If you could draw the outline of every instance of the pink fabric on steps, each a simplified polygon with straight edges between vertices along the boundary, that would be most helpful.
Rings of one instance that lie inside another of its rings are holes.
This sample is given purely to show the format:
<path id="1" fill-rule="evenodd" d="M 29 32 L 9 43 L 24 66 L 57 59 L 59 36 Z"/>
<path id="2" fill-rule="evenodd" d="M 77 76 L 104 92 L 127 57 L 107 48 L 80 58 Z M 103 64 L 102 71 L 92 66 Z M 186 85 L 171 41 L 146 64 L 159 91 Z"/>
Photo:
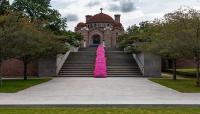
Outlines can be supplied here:
<path id="1" fill-rule="evenodd" d="M 103 45 L 99 45 L 97 49 L 96 58 L 95 66 L 94 73 L 94 77 L 97 78 L 106 78 L 107 76 L 107 71 L 106 62 L 105 51 Z"/>

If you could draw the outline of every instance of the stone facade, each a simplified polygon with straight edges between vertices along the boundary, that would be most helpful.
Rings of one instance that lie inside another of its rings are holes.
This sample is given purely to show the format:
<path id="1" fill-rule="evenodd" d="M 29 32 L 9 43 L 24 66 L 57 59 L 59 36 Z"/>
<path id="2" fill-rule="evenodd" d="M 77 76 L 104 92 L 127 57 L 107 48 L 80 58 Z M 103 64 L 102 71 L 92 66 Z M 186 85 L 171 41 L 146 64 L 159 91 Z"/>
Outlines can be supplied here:
<path id="1" fill-rule="evenodd" d="M 136 53 L 138 54 L 133 54 L 133 56 L 137 63 L 143 75 L 143 76 L 148 77 L 160 77 L 161 75 L 161 57 L 157 55 L 149 53 Z"/>
<path id="2" fill-rule="evenodd" d="M 23 76 L 24 70 L 24 66 L 22 61 L 15 59 L 11 59 L 3 61 L 1 68 L 1 70 L 4 76 L 9 77 L 19 77 Z M 27 72 L 29 77 L 30 76 L 37 76 L 38 74 L 38 62 L 36 61 L 34 61 L 29 64 L 28 65 Z"/>
<path id="3" fill-rule="evenodd" d="M 41 77 L 56 76 L 56 57 L 45 57 L 47 58 L 42 58 L 37 61 L 39 61 L 38 65 L 39 63 L 38 68 L 38 75 Z"/>
<path id="4" fill-rule="evenodd" d="M 120 15 L 115 15 L 115 19 L 114 19 L 110 16 L 101 12 L 102 13 L 97 14 L 93 16 L 89 15 L 86 16 L 86 21 L 85 23 L 81 22 L 75 27 L 75 31 L 82 34 L 84 38 L 84 40 L 82 43 L 82 47 L 91 47 L 96 46 L 101 43 L 104 43 L 106 47 L 116 47 L 116 40 L 118 36 L 124 33 L 124 29 L 123 26 L 120 21 Z"/>

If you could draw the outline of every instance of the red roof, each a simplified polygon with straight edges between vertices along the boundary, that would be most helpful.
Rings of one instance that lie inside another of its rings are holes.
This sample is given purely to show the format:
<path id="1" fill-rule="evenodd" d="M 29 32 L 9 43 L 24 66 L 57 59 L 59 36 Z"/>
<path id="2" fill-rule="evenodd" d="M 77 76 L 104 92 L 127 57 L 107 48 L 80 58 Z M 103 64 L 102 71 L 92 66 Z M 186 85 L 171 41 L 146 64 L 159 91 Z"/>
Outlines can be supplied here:
<path id="1" fill-rule="evenodd" d="M 87 25 L 85 23 L 81 22 L 77 24 L 77 27 L 80 28 L 85 27 Z"/>
<path id="2" fill-rule="evenodd" d="M 97 14 L 92 17 L 88 20 L 88 23 L 103 23 L 101 22 L 106 23 L 113 23 L 114 21 L 112 17 L 108 15 L 103 13 L 98 13 L 100 14 Z"/>
<path id="3" fill-rule="evenodd" d="M 122 24 L 118 22 L 115 21 L 112 25 L 114 26 L 112 27 L 122 27 Z"/>

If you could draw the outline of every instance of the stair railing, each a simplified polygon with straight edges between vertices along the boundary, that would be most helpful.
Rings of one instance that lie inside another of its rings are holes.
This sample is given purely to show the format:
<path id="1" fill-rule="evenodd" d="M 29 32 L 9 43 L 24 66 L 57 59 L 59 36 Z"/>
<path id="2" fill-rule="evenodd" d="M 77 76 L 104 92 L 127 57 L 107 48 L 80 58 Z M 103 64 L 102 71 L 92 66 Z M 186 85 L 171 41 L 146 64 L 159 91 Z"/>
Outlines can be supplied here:
<path id="1" fill-rule="evenodd" d="M 80 47 L 71 47 L 70 50 L 63 55 L 57 55 L 56 65 L 57 63 L 56 68 L 56 74 L 58 75 L 60 71 L 68 57 L 71 52 L 78 52 L 79 48 Z"/>
<path id="2" fill-rule="evenodd" d="M 142 72 L 142 73 L 144 77 L 144 65 L 141 60 L 138 56 L 137 54 L 133 54 L 133 57 L 138 65 L 141 72 Z"/>
<path id="3" fill-rule="evenodd" d="M 68 57 L 71 52 L 72 51 L 69 51 L 64 54 L 66 55 L 57 55 L 57 63 L 56 74 L 58 75 L 61 69 Z"/>

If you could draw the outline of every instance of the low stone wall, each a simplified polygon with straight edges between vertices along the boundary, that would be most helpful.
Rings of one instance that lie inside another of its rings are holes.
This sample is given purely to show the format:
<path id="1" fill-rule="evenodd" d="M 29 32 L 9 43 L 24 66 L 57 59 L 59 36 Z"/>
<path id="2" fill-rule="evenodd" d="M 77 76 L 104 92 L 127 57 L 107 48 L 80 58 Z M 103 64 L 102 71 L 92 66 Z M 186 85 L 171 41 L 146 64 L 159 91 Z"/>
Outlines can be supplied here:
<path id="1" fill-rule="evenodd" d="M 177 68 L 195 68 L 196 66 L 195 62 L 193 61 L 195 60 L 184 59 L 180 59 L 178 60 L 177 61 Z"/>
<path id="2" fill-rule="evenodd" d="M 160 56 L 148 53 L 140 53 L 138 54 L 134 54 L 133 56 L 141 70 L 141 71 L 143 74 L 143 76 L 148 77 L 160 77 L 161 75 L 161 58 Z"/>
<path id="3" fill-rule="evenodd" d="M 2 64 L 1 69 L 3 76 L 7 78 L 19 77 L 23 76 L 24 70 L 24 66 L 23 62 L 17 59 L 10 59 L 8 60 L 4 60 Z M 27 72 L 28 76 L 38 76 L 38 61 L 32 61 L 29 65 L 28 63 Z"/>
<path id="4" fill-rule="evenodd" d="M 77 47 L 71 47 L 69 51 L 65 54 L 60 54 L 56 57 L 52 57 L 42 58 L 38 60 L 31 62 L 28 66 L 27 70 L 28 76 L 41 76 L 39 77 L 48 76 L 56 76 L 67 58 L 71 51 L 72 52 L 77 52 L 79 48 Z M 0 68 L 5 78 L 13 77 L 19 77 L 23 76 L 24 69 L 22 68 L 24 67 L 23 62 L 17 59 L 11 59 L 3 61 L 1 68 Z"/>
<path id="5" fill-rule="evenodd" d="M 40 77 L 44 77 L 49 76 L 47 77 L 52 76 L 56 76 L 56 57 L 49 57 L 47 58 L 43 58 L 39 59 L 39 66 L 38 64 L 39 68 L 38 73 Z"/>
<path id="6" fill-rule="evenodd" d="M 71 47 L 69 51 L 64 54 L 58 54 L 56 57 L 42 58 L 39 60 L 39 74 L 40 78 L 42 76 L 57 76 L 64 63 L 67 59 L 70 53 L 73 52 L 77 52 L 79 48 L 77 47 Z"/>

